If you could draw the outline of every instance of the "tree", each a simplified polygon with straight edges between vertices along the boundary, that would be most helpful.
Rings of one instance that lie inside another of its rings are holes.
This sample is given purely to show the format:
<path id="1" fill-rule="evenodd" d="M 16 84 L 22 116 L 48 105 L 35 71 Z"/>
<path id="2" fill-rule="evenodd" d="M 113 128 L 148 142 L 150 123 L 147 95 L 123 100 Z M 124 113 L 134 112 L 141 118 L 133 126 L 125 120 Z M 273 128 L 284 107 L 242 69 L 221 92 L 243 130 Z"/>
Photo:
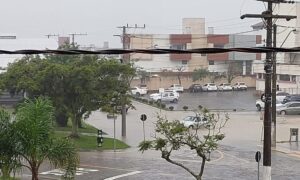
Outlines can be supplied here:
<path id="1" fill-rule="evenodd" d="M 193 81 L 201 80 L 205 78 L 209 75 L 209 71 L 206 69 L 195 69 L 192 74 L 192 77 Z"/>
<path id="2" fill-rule="evenodd" d="M 177 75 L 178 81 L 181 86 L 181 75 L 184 70 L 185 70 L 184 66 L 178 66 L 177 68 L 176 66 L 177 73 L 178 71 Z"/>
<path id="3" fill-rule="evenodd" d="M 21 167 L 20 158 L 19 160 L 18 154 L 16 150 L 16 144 L 15 133 L 14 122 L 12 122 L 10 114 L 3 109 L 0 109 L 0 167 L 3 179 L 10 179 L 10 175 L 12 172 L 15 173 L 15 171 Z"/>
<path id="4" fill-rule="evenodd" d="M 54 108 L 49 100 L 42 98 L 38 98 L 33 100 L 27 100 L 19 106 L 17 110 L 15 124 L 15 140 L 17 143 L 15 144 L 18 157 L 20 157 L 22 166 L 27 167 L 31 171 L 32 175 L 32 180 L 38 180 L 38 171 L 40 166 L 44 160 L 48 160 L 54 167 L 58 167 L 66 170 L 66 176 L 74 176 L 75 174 L 76 167 L 79 161 L 78 157 L 77 152 L 74 146 L 68 139 L 62 138 L 53 138 L 53 128 L 52 124 Z"/>
<path id="5" fill-rule="evenodd" d="M 121 64 L 116 60 L 99 59 L 95 56 L 89 55 L 83 56 L 73 55 L 69 57 L 67 56 L 49 55 L 42 59 L 37 56 L 27 56 L 9 66 L 7 71 L 2 77 L 3 90 L 4 89 L 10 90 L 11 94 L 22 93 L 26 93 L 27 98 L 33 98 L 41 95 L 50 97 L 56 109 L 55 113 L 57 117 L 64 118 L 63 115 L 72 121 L 72 131 L 71 136 L 76 138 L 79 137 L 78 130 L 78 126 L 80 126 L 82 118 L 87 116 L 93 111 L 98 109 L 109 102 L 108 95 L 116 91 L 125 97 L 130 84 L 130 80 L 135 75 L 135 70 L 128 64 Z M 124 100 L 124 104 L 128 102 L 128 100 Z"/>
<path id="6" fill-rule="evenodd" d="M 228 83 L 231 83 L 233 79 L 237 76 L 241 74 L 242 68 L 243 67 L 237 65 L 241 65 L 234 62 L 230 62 L 229 60 L 228 68 L 226 74 L 226 76 Z"/>
<path id="7" fill-rule="evenodd" d="M 165 118 L 158 116 L 158 121 L 157 121 L 155 130 L 159 135 L 154 138 L 156 139 L 149 141 L 144 141 L 139 144 L 139 150 L 143 152 L 146 150 L 152 149 L 160 151 L 163 159 L 170 163 L 178 166 L 184 169 L 192 175 L 196 180 L 201 180 L 204 172 L 205 163 L 210 160 L 210 153 L 218 148 L 218 142 L 222 140 L 226 136 L 220 131 L 225 125 L 229 118 L 227 114 L 223 117 L 218 114 L 209 113 L 205 108 L 201 113 L 208 123 L 204 124 L 204 129 L 200 126 L 196 127 L 195 130 L 191 130 L 183 125 L 178 120 L 174 121 L 169 121 Z M 179 150 L 184 147 L 187 147 L 196 153 L 202 160 L 199 173 L 194 172 L 187 166 L 183 164 L 172 159 L 171 156 L 172 152 Z M 206 135 L 200 136 L 205 132 Z"/>

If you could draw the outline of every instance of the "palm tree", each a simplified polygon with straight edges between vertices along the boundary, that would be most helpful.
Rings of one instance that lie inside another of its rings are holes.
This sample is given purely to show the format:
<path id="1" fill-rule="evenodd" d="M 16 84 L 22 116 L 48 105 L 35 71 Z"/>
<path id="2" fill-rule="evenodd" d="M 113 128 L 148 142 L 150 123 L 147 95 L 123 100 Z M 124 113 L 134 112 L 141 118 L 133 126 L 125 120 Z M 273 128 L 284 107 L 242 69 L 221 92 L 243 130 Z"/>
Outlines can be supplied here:
<path id="1" fill-rule="evenodd" d="M 52 124 L 54 116 L 54 109 L 51 103 L 48 99 L 42 98 L 38 98 L 33 100 L 26 100 L 20 106 L 17 110 L 16 117 L 16 135 L 18 140 L 17 147 L 16 146 L 18 155 L 23 161 L 21 161 L 23 166 L 27 167 L 32 173 L 32 180 L 38 180 L 38 171 L 40 166 L 44 160 L 48 160 L 55 168 L 61 168 L 66 170 L 66 176 L 74 176 L 77 164 L 78 164 L 79 160 L 76 150 L 73 144 L 67 139 L 59 139 L 53 137 L 53 128 Z"/>

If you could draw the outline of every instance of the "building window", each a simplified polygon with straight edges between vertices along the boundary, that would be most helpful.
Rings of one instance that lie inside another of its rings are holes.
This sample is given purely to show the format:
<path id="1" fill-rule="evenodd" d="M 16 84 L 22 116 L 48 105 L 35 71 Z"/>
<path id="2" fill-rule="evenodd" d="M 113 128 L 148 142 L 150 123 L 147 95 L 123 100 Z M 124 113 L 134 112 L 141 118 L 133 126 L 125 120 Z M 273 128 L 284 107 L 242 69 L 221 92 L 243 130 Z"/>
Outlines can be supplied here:
<path id="1" fill-rule="evenodd" d="M 209 65 L 214 65 L 214 61 L 209 61 Z"/>
<path id="2" fill-rule="evenodd" d="M 187 60 L 182 60 L 182 65 L 187 65 L 188 64 Z"/>
<path id="3" fill-rule="evenodd" d="M 201 53 L 201 56 L 206 56 L 206 54 Z"/>
<path id="4" fill-rule="evenodd" d="M 173 44 L 175 45 L 171 45 L 171 49 L 182 50 L 186 50 L 186 44 Z"/>
<path id="5" fill-rule="evenodd" d="M 297 76 L 293 75 L 291 77 L 292 82 L 296 82 L 296 77 Z"/>
<path id="6" fill-rule="evenodd" d="M 279 74 L 279 80 L 284 81 L 290 81 L 290 75 L 285 74 L 281 74 L 280 76 Z"/>

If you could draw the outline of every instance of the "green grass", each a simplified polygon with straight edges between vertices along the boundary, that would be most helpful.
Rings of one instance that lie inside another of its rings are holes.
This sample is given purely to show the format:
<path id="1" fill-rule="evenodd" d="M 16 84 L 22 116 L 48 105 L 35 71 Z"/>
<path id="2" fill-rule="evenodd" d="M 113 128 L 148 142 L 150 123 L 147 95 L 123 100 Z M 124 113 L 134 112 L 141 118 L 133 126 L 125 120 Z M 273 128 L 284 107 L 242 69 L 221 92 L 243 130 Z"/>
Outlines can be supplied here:
<path id="1" fill-rule="evenodd" d="M 82 126 L 82 128 L 78 128 L 78 132 L 81 133 L 97 133 L 97 128 L 94 127 L 83 122 L 82 123 L 83 128 Z M 56 126 L 54 127 L 55 131 L 66 131 L 71 132 L 72 128 L 71 124 L 68 123 L 67 127 L 60 127 Z"/>
<path id="2" fill-rule="evenodd" d="M 103 143 L 102 147 L 97 147 L 97 139 L 96 134 L 95 132 L 95 136 L 81 134 L 79 139 L 71 139 L 74 143 L 77 149 L 78 148 L 80 150 L 108 150 L 113 149 L 113 139 L 104 137 Z M 116 139 L 116 149 L 124 149 L 129 147 L 128 145 Z M 63 138 L 68 136 L 71 133 L 66 132 L 58 131 L 55 132 L 55 137 L 59 137 Z"/>
<path id="3" fill-rule="evenodd" d="M 0 180 L 19 180 L 21 179 L 15 177 L 11 177 L 8 179 L 6 178 L 4 179 L 1 175 Z"/>

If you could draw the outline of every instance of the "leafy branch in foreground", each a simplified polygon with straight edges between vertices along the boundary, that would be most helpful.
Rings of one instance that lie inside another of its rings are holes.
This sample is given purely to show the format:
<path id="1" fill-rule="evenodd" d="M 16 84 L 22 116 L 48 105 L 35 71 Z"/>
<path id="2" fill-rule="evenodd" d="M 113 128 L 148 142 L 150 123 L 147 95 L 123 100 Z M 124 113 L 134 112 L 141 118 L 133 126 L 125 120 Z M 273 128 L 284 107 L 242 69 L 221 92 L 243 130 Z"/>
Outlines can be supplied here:
<path id="1" fill-rule="evenodd" d="M 153 149 L 161 152 L 161 157 L 170 163 L 178 166 L 184 169 L 192 175 L 195 179 L 200 180 L 202 179 L 203 174 L 206 161 L 210 161 L 210 153 L 218 148 L 218 144 L 226 135 L 221 131 L 225 126 L 229 118 L 228 114 L 224 114 L 221 118 L 220 114 L 212 113 L 205 109 L 198 113 L 198 115 L 201 116 L 205 123 L 196 127 L 194 130 L 192 130 L 186 127 L 178 120 L 170 121 L 165 118 L 158 115 L 158 119 L 155 130 L 158 135 L 153 140 L 149 141 L 144 141 L 139 144 L 139 150 L 143 152 L 147 150 Z M 172 152 L 177 151 L 185 147 L 189 147 L 188 148 L 196 153 L 198 157 L 202 160 L 199 173 L 197 173 L 188 167 L 184 164 L 174 160 L 171 157 Z"/>

